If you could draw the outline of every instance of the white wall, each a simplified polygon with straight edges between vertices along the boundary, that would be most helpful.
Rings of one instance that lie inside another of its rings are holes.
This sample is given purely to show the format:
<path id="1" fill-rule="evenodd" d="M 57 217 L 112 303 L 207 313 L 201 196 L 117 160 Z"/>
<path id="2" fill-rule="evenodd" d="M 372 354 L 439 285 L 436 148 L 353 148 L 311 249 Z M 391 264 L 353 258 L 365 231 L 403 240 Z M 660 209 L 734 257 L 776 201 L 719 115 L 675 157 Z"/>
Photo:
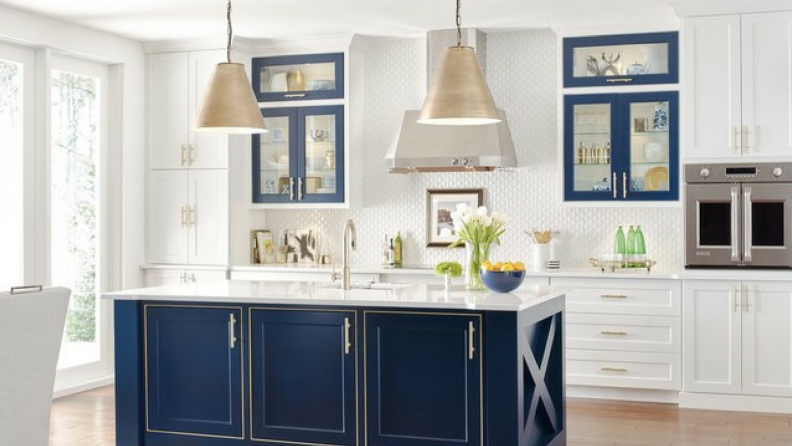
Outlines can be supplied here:
<path id="1" fill-rule="evenodd" d="M 139 266 L 143 261 L 144 233 L 144 199 L 145 127 L 144 122 L 145 60 L 141 44 L 131 40 L 52 19 L 0 6 L 0 39 L 40 48 L 48 48 L 55 52 L 102 62 L 115 66 L 111 73 L 116 72 L 122 85 L 121 98 L 120 121 L 116 131 L 111 132 L 110 139 L 120 142 L 121 164 L 117 164 L 121 178 L 121 203 L 114 202 L 109 205 L 120 207 L 120 219 L 111 230 L 111 242 L 117 261 L 113 265 L 116 281 L 111 286 L 115 288 L 135 288 L 143 282 Z"/>
<path id="2" fill-rule="evenodd" d="M 274 229 L 317 226 L 330 235 L 331 250 L 338 258 L 340 234 L 346 217 L 355 219 L 358 231 L 358 249 L 353 255 L 353 263 L 378 263 L 380 250 L 385 234 L 400 230 L 406 239 L 405 264 L 429 264 L 448 259 L 463 260 L 463 251 L 426 247 L 426 188 L 485 188 L 484 202 L 489 208 L 506 213 L 511 219 L 502 245 L 493 256 L 500 259 L 527 259 L 528 241 L 522 229 L 551 228 L 562 232 L 561 260 L 567 266 L 585 266 L 588 257 L 612 250 L 613 236 L 619 224 L 639 224 L 643 226 L 651 256 L 658 258 L 661 268 L 680 267 L 682 252 L 681 208 L 582 208 L 564 206 L 561 194 L 557 132 L 557 43 L 555 34 L 549 30 L 488 33 L 487 50 L 487 75 L 496 103 L 507 113 L 521 167 L 512 172 L 476 173 L 445 173 L 402 175 L 389 174 L 385 165 L 385 153 L 397 131 L 404 108 L 420 108 L 425 94 L 425 41 L 421 39 L 372 40 L 366 52 L 365 87 L 365 158 L 357 161 L 365 164 L 365 209 L 297 211 L 265 211 L 267 227 Z"/>
<path id="3" fill-rule="evenodd" d="M 406 237 L 405 264 L 429 264 L 448 259 L 463 260 L 463 251 L 425 247 L 425 191 L 429 188 L 462 188 L 481 187 L 485 189 L 485 204 L 492 209 L 506 213 L 511 219 L 501 247 L 492 256 L 501 259 L 527 259 L 528 241 L 522 229 L 549 228 L 562 231 L 561 259 L 565 266 L 585 266 L 588 257 L 612 250 L 613 236 L 619 224 L 639 224 L 643 226 L 650 255 L 658 259 L 662 268 L 677 268 L 681 265 L 682 247 L 681 208 L 580 208 L 564 206 L 561 195 L 557 131 L 557 39 L 552 31 L 490 32 L 487 44 L 487 76 L 496 102 L 507 114 L 521 167 L 512 172 L 476 173 L 449 173 L 401 175 L 388 174 L 384 159 L 387 149 L 396 133 L 404 108 L 420 108 L 425 94 L 425 39 L 404 39 L 372 40 L 366 51 L 365 70 L 365 112 L 364 159 L 365 183 L 365 209 L 305 211 L 291 210 L 263 211 L 267 228 L 276 229 L 317 226 L 330 235 L 330 248 L 338 260 L 340 234 L 346 217 L 355 219 L 358 231 L 358 250 L 352 255 L 355 263 L 378 263 L 385 233 L 393 234 L 398 229 Z"/>

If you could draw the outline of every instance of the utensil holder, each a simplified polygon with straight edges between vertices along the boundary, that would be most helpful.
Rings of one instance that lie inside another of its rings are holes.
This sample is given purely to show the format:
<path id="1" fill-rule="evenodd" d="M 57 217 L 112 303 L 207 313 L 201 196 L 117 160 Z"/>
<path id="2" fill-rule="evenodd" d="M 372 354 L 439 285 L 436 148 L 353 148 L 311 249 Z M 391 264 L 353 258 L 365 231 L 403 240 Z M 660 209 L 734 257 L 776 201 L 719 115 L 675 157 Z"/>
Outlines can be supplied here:
<path id="1" fill-rule="evenodd" d="M 549 254 L 549 244 L 532 244 L 529 249 L 530 251 L 530 270 L 536 272 L 545 270 Z"/>

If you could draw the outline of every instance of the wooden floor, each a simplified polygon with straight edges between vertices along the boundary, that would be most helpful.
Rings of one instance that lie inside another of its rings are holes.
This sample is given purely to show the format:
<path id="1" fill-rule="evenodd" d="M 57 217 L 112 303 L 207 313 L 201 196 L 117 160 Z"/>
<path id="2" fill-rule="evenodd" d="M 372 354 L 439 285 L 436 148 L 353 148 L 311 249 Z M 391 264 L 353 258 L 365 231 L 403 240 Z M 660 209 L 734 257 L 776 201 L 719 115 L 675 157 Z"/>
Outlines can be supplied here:
<path id="1" fill-rule="evenodd" d="M 780 415 L 679 409 L 672 405 L 615 402 L 596 400 L 570 399 L 568 403 L 568 446 L 714 446 L 792 446 L 792 415 Z M 114 446 L 114 415 L 112 386 L 56 400 L 53 404 L 50 440 L 50 446 Z"/>

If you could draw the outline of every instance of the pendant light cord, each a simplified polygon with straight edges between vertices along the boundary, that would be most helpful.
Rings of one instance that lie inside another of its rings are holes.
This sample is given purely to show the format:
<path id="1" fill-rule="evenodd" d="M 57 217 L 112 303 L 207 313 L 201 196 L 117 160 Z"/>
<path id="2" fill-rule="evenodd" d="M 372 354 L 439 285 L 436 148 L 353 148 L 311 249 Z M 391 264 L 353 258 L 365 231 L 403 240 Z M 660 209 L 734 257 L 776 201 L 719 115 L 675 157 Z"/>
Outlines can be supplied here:
<path id="1" fill-rule="evenodd" d="M 461 0 L 456 0 L 456 15 L 457 37 L 457 46 L 460 47 L 462 46 L 462 42 L 461 19 Z"/>
<path id="2" fill-rule="evenodd" d="M 231 18 L 231 13 L 232 9 L 231 4 L 231 0 L 228 0 L 227 7 L 227 62 L 231 64 L 231 54 L 232 34 L 233 32 Z"/>

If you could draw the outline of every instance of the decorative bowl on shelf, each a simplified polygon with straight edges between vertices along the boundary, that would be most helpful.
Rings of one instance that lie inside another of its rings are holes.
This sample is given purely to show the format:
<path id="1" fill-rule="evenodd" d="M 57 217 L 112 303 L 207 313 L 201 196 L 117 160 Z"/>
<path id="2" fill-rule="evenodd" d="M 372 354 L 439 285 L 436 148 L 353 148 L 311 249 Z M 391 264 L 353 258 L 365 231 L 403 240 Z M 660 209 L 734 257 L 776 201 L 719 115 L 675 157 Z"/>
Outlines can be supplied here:
<path id="1" fill-rule="evenodd" d="M 491 291 L 499 293 L 508 293 L 515 290 L 521 286 L 524 280 L 526 272 L 524 270 L 518 271 L 493 271 L 482 269 L 480 272 L 483 284 Z"/>
<path id="2" fill-rule="evenodd" d="M 318 142 L 322 142 L 327 140 L 329 135 L 329 131 L 322 129 L 311 129 L 310 132 L 310 136 L 313 141 Z"/>
<path id="3" fill-rule="evenodd" d="M 335 80 L 318 79 L 316 80 L 308 80 L 307 83 L 308 90 L 313 91 L 326 91 L 335 89 Z"/>

